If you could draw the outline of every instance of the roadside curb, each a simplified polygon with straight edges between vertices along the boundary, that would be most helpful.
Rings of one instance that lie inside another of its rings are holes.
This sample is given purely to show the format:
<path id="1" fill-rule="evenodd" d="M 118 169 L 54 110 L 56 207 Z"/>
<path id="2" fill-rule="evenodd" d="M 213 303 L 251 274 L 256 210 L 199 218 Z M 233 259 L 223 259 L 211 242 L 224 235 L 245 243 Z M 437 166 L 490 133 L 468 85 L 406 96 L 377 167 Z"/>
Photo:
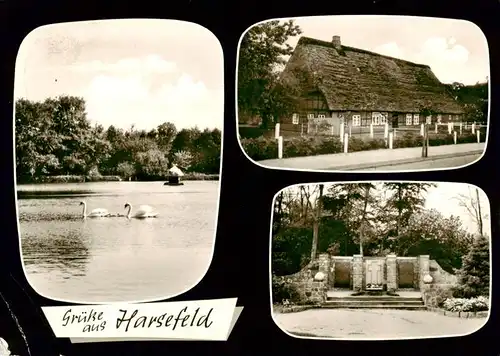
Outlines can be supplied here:
<path id="1" fill-rule="evenodd" d="M 416 158 L 402 159 L 390 161 L 374 162 L 369 163 L 365 163 L 357 165 L 335 166 L 326 168 L 326 169 L 348 171 L 363 169 L 373 168 L 377 168 L 393 166 L 397 165 L 415 163 L 433 161 L 444 159 L 452 158 L 469 156 L 478 154 L 481 155 L 485 150 L 475 150 L 473 151 L 463 152 L 459 153 L 443 154 L 424 158 L 420 157 Z"/>

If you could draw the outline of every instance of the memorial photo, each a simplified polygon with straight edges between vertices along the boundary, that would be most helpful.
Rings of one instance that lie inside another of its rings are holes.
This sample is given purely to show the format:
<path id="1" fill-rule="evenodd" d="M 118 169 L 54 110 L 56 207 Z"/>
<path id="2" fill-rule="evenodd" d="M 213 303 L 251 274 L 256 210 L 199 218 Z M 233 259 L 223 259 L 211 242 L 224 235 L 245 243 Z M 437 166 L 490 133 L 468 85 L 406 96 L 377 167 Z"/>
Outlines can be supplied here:
<path id="1" fill-rule="evenodd" d="M 287 187 L 275 196 L 272 217 L 270 256 L 271 264 L 272 316 L 281 330 L 294 337 L 356 340 L 385 340 L 435 338 L 468 335 L 482 328 L 489 319 L 491 291 L 491 229 L 489 200 L 481 188 L 464 183 L 385 181 L 304 184 Z"/>

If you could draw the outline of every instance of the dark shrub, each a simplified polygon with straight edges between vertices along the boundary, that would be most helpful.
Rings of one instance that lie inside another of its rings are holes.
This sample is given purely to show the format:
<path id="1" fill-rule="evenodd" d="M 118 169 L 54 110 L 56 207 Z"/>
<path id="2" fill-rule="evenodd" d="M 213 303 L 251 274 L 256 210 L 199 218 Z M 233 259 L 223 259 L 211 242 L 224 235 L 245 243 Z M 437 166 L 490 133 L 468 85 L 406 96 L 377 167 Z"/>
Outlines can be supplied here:
<path id="1" fill-rule="evenodd" d="M 288 137 L 284 139 L 283 148 L 283 158 L 310 156 L 324 154 L 334 154 L 343 152 L 343 145 L 337 136 L 302 137 L 298 136 L 296 137 Z M 242 138 L 241 143 L 242 147 L 249 157 L 256 161 L 270 159 L 274 159 L 278 158 L 278 147 L 277 140 L 273 137 L 260 137 L 256 138 Z M 384 139 L 377 138 L 371 139 L 364 139 L 353 136 L 349 138 L 349 144 L 348 148 L 349 152 L 356 152 L 368 150 L 383 149 L 387 147 Z M 423 139 L 417 132 L 407 132 L 401 133 L 401 131 L 397 133 L 393 143 L 393 148 L 421 147 Z M 447 131 L 443 133 L 439 132 L 435 134 L 433 131 L 429 133 L 429 145 L 434 146 L 449 145 L 454 144 L 453 135 L 448 134 Z M 475 134 L 467 133 L 457 137 L 457 143 L 473 143 L 478 141 Z M 480 142 L 485 142 L 486 137 L 484 133 L 481 133 Z"/>
<path id="2" fill-rule="evenodd" d="M 453 296 L 456 298 L 472 298 L 480 296 L 488 297 L 489 295 L 490 272 L 489 255 L 489 241 L 483 236 L 479 236 L 474 242 L 470 251 L 463 259 L 463 264 L 458 274 L 459 280 L 459 285 L 453 289 Z"/>
<path id="3" fill-rule="evenodd" d="M 290 283 L 287 283 L 285 277 L 278 277 L 273 275 L 272 282 L 272 293 L 273 303 L 280 303 L 284 300 L 288 300 L 293 303 L 300 303 L 301 299 L 300 295 L 295 286 Z"/>

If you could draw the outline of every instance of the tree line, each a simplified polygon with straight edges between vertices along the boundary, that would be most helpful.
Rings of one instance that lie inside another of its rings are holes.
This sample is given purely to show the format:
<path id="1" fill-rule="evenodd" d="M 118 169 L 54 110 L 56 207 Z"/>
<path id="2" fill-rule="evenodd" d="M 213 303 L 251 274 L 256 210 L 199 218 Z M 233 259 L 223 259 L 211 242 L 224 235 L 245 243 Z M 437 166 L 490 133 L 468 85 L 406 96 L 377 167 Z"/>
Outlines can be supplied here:
<path id="1" fill-rule="evenodd" d="M 435 183 L 404 183 L 387 182 L 383 183 L 358 183 L 323 185 L 306 185 L 284 189 L 275 198 L 272 231 L 272 267 L 274 275 L 281 276 L 296 273 L 316 258 L 319 253 L 329 253 L 333 255 L 350 256 L 357 254 L 369 256 L 385 256 L 390 253 L 402 256 L 417 256 L 423 254 L 429 255 L 439 263 L 441 267 L 451 273 L 462 267 L 463 257 L 467 254 L 478 235 L 482 234 L 484 213 L 480 209 L 479 195 L 471 194 L 467 202 L 465 194 L 457 197 L 460 205 L 472 207 L 470 211 L 478 227 L 478 234 L 472 234 L 463 227 L 460 217 L 454 216 L 446 217 L 436 209 L 425 209 L 425 196 L 429 189 L 436 187 Z"/>
<path id="2" fill-rule="evenodd" d="M 281 117 L 289 116 L 296 111 L 299 104 L 298 98 L 300 91 L 298 87 L 290 85 L 280 79 L 280 74 L 286 63 L 286 58 L 292 54 L 294 49 L 286 42 L 291 38 L 302 34 L 302 29 L 291 20 L 283 22 L 273 20 L 253 27 L 243 36 L 240 47 L 238 70 L 238 112 L 240 124 L 256 117 L 261 119 L 261 128 L 266 129 L 278 122 Z M 459 83 L 445 85 L 448 90 L 464 108 L 466 121 L 486 122 L 488 113 L 488 82 L 469 86 Z M 302 71 L 296 75 L 308 77 L 307 73 Z"/>
<path id="3" fill-rule="evenodd" d="M 164 179 L 169 168 L 174 164 L 188 172 L 211 174 L 218 174 L 220 169 L 221 143 L 221 131 L 217 129 L 207 129 L 201 130 L 197 127 L 178 130 L 173 123 L 166 122 L 151 130 L 139 130 L 133 126 L 126 130 L 120 129 L 112 125 L 106 128 L 99 124 L 93 125 L 87 117 L 85 99 L 72 96 L 60 96 L 39 102 L 22 99 L 15 101 L 16 176 L 18 183 L 35 181 L 39 176 L 68 175 L 117 175 L 127 179 L 147 180 Z"/>

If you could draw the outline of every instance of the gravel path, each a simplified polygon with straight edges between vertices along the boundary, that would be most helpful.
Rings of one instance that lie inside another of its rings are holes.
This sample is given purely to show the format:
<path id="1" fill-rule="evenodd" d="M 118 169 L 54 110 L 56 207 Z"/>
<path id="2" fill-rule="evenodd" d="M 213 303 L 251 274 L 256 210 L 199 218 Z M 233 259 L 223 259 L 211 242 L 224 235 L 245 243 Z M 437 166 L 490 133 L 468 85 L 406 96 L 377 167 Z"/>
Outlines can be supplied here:
<path id="1" fill-rule="evenodd" d="M 388 339 L 434 337 L 469 334 L 481 328 L 486 322 L 488 318 L 474 318 L 468 319 L 446 316 L 428 311 L 393 310 L 389 309 L 379 310 L 329 309 L 314 309 L 301 312 L 283 314 L 279 313 L 274 314 L 275 322 L 283 329 L 291 333 L 298 333 L 296 335 L 338 338 L 361 339 Z"/>

